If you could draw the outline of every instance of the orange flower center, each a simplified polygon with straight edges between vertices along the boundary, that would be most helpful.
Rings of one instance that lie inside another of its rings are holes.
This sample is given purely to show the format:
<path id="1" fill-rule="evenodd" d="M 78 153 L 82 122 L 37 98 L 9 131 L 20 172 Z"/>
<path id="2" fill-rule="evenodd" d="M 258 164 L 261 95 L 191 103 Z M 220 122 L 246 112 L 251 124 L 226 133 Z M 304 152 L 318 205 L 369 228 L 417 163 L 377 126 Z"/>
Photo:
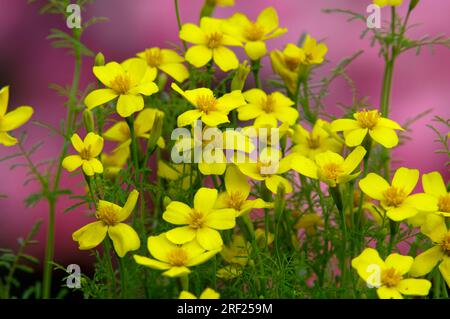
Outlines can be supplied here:
<path id="1" fill-rule="evenodd" d="M 187 263 L 188 259 L 188 255 L 186 251 L 182 248 L 181 247 L 177 247 L 169 252 L 167 257 L 170 264 L 174 266 L 185 266 Z"/>
<path id="2" fill-rule="evenodd" d="M 344 171 L 343 172 L 342 166 L 336 163 L 328 163 L 323 166 L 322 170 L 325 177 L 326 178 L 331 180 L 335 180 L 340 176 L 342 175 Z"/>
<path id="3" fill-rule="evenodd" d="M 364 128 L 373 129 L 377 124 L 381 116 L 381 113 L 377 111 L 370 111 L 364 110 L 356 113 L 356 118 L 361 127 Z"/>
<path id="4" fill-rule="evenodd" d="M 163 59 L 160 48 L 153 48 L 145 50 L 145 56 L 147 63 L 150 67 L 156 67 L 160 65 L 162 63 Z"/>
<path id="5" fill-rule="evenodd" d="M 296 57 L 292 57 L 286 56 L 284 57 L 284 61 L 285 63 L 287 68 L 292 71 L 295 71 L 298 67 L 301 61 L 300 62 L 300 58 Z"/>
<path id="6" fill-rule="evenodd" d="M 244 33 L 245 37 L 248 41 L 257 41 L 262 40 L 262 39 L 264 35 L 265 34 L 264 29 L 262 26 L 255 22 L 246 28 Z"/>
<path id="7" fill-rule="evenodd" d="M 263 110 L 267 113 L 271 113 L 275 111 L 276 102 L 274 98 L 270 95 L 264 100 L 263 101 Z"/>
<path id="8" fill-rule="evenodd" d="M 198 109 L 206 113 L 216 110 L 217 105 L 217 101 L 214 96 L 210 95 L 201 95 L 197 97 L 196 104 Z"/>
<path id="9" fill-rule="evenodd" d="M 444 237 L 441 243 L 440 243 L 443 253 L 450 257 L 450 232 L 448 232 Z"/>
<path id="10" fill-rule="evenodd" d="M 125 94 L 130 90 L 131 86 L 131 80 L 129 76 L 128 75 L 124 75 L 120 74 L 122 75 L 117 75 L 110 83 L 110 87 L 118 94 Z"/>
<path id="11" fill-rule="evenodd" d="M 197 229 L 202 228 L 205 222 L 205 217 L 203 213 L 194 209 L 193 209 L 191 213 L 189 215 L 189 224 L 191 228 Z"/>
<path id="12" fill-rule="evenodd" d="M 107 205 L 98 209 L 96 213 L 96 218 L 103 221 L 106 224 L 110 226 L 114 226 L 115 225 L 119 222 L 116 209 L 111 205 Z"/>
<path id="13" fill-rule="evenodd" d="M 448 194 L 440 197 L 438 203 L 439 211 L 449 213 L 450 211 L 450 194 Z"/>
<path id="14" fill-rule="evenodd" d="M 207 36 L 207 47 L 211 49 L 217 48 L 221 46 L 222 44 L 223 34 L 219 32 L 213 32 L 208 35 Z"/>
<path id="15" fill-rule="evenodd" d="M 311 133 L 307 138 L 308 145 L 310 149 L 318 149 L 320 146 L 321 145 L 320 140 L 320 136 L 314 137 Z"/>
<path id="16" fill-rule="evenodd" d="M 392 206 L 397 207 L 403 203 L 403 202 L 407 196 L 404 190 L 391 186 L 384 192 L 384 196 L 388 206 Z"/>
<path id="17" fill-rule="evenodd" d="M 381 283 L 385 286 L 390 288 L 391 287 L 395 287 L 399 284 L 402 279 L 401 275 L 396 269 L 392 268 L 387 268 L 389 269 L 384 269 L 381 274 Z"/>
<path id="18" fill-rule="evenodd" d="M 228 206 L 238 211 L 240 211 L 242 206 L 246 199 L 242 193 L 238 192 L 231 192 L 228 197 Z"/>
<path id="19" fill-rule="evenodd" d="M 86 147 L 82 149 L 80 153 L 80 157 L 84 160 L 88 160 L 92 158 L 91 151 L 91 145 L 89 145 L 86 149 Z"/>

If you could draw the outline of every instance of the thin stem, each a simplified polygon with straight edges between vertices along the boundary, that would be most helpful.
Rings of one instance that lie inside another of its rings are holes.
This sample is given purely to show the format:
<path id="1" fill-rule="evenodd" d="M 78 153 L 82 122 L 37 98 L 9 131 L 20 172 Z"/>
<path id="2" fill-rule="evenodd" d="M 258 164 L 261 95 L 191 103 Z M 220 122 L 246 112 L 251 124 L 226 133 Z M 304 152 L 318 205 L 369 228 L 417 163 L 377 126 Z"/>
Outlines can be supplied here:
<path id="1" fill-rule="evenodd" d="M 261 68 L 261 60 L 259 59 L 257 60 L 251 60 L 251 67 L 254 78 L 256 88 L 261 89 L 262 87 L 259 73 Z"/>
<path id="2" fill-rule="evenodd" d="M 110 283 L 108 284 L 109 290 L 109 297 L 113 299 L 114 295 L 116 283 L 115 271 L 113 266 L 110 252 L 111 248 L 110 238 L 106 237 L 103 243 L 104 249 L 104 253 L 103 255 L 106 260 L 107 265 L 109 273 L 109 277 Z"/>
<path id="3" fill-rule="evenodd" d="M 177 20 L 178 30 L 181 31 L 182 26 L 181 21 L 179 9 L 179 5 L 178 0 L 174 0 L 176 14 Z M 183 40 L 182 39 L 183 46 L 185 51 L 187 51 L 187 45 L 185 41 Z"/>
<path id="4" fill-rule="evenodd" d="M 303 95 L 302 102 L 301 102 L 305 117 L 310 123 L 314 124 L 316 120 L 316 116 L 311 112 L 309 100 L 309 91 L 308 80 L 309 79 L 305 78 L 302 83 L 303 91 Z"/>

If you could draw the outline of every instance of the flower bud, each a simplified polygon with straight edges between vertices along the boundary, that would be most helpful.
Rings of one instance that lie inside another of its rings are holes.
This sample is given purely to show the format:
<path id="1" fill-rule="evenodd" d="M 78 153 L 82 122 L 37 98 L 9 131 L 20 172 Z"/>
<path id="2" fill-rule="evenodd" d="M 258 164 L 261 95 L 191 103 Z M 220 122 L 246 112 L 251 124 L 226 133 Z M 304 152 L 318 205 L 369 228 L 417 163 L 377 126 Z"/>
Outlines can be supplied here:
<path id="1" fill-rule="evenodd" d="M 159 88 L 160 91 L 163 91 L 166 85 L 168 77 L 167 76 L 165 73 L 160 72 L 157 78 L 157 84 Z"/>
<path id="2" fill-rule="evenodd" d="M 168 208 L 167 207 L 172 201 L 170 197 L 166 196 L 164 196 L 163 200 L 163 204 L 164 208 Z"/>
<path id="3" fill-rule="evenodd" d="M 153 122 L 153 127 L 152 127 L 148 142 L 147 149 L 148 152 L 152 152 L 156 146 L 157 145 L 161 147 L 165 146 L 163 145 L 162 145 L 160 141 L 162 130 L 164 116 L 163 112 L 156 109 L 155 110 Z"/>
<path id="4" fill-rule="evenodd" d="M 104 66 L 105 64 L 105 59 L 104 55 L 100 52 L 95 56 L 94 63 L 94 65 L 97 66 Z"/>
<path id="5" fill-rule="evenodd" d="M 94 118 L 93 114 L 90 110 L 86 109 L 85 108 L 82 115 L 83 121 L 84 127 L 85 125 L 86 132 L 94 132 Z"/>
<path id="6" fill-rule="evenodd" d="M 231 91 L 237 90 L 241 90 L 243 89 L 248 75 L 251 69 L 251 68 L 248 64 L 248 60 L 244 60 L 242 64 L 239 65 L 232 80 L 231 85 Z"/>

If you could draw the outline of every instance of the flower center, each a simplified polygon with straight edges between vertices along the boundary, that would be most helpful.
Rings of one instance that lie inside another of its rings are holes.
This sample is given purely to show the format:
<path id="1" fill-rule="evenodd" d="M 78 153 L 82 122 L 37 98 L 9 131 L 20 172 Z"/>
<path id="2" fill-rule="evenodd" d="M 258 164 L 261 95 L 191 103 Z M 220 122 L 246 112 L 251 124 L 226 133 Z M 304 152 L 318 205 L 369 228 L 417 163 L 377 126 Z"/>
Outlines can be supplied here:
<path id="1" fill-rule="evenodd" d="M 193 209 L 191 213 L 189 215 L 189 224 L 191 228 L 198 229 L 203 227 L 205 221 L 204 218 L 204 214 L 201 212 L 194 209 Z"/>
<path id="2" fill-rule="evenodd" d="M 155 67 L 159 66 L 162 62 L 163 58 L 162 57 L 160 48 L 151 48 L 146 50 L 145 51 L 145 55 L 147 63 L 150 67 Z"/>
<path id="3" fill-rule="evenodd" d="M 271 113 L 275 111 L 275 107 L 276 103 L 275 99 L 270 95 L 263 101 L 263 110 L 267 113 Z"/>
<path id="4" fill-rule="evenodd" d="M 391 287 L 395 287 L 399 284 L 402 279 L 401 273 L 400 275 L 397 270 L 393 268 L 387 268 L 389 269 L 384 269 L 381 274 L 381 281 L 383 285 L 390 288 Z"/>
<path id="5" fill-rule="evenodd" d="M 222 44 L 223 34 L 219 32 L 213 32 L 208 35 L 207 36 L 207 47 L 211 49 L 217 48 L 221 46 Z"/>
<path id="6" fill-rule="evenodd" d="M 110 86 L 116 93 L 121 94 L 125 94 L 130 90 L 131 86 L 131 80 L 128 75 L 124 75 L 120 74 L 122 75 L 118 75 L 110 82 Z"/>
<path id="7" fill-rule="evenodd" d="M 177 247 L 169 252 L 167 257 L 170 264 L 174 266 L 184 266 L 187 264 L 188 258 L 187 252 L 182 248 L 181 247 Z"/>
<path id="8" fill-rule="evenodd" d="M 446 194 L 448 195 L 441 196 L 439 199 L 438 203 L 439 211 L 443 212 L 448 213 L 450 212 L 450 194 Z"/>
<path id="9" fill-rule="evenodd" d="M 405 199 L 407 196 L 405 192 L 401 189 L 399 189 L 393 186 L 391 186 L 384 192 L 384 196 L 388 206 L 392 206 L 397 207 L 401 204 L 402 204 Z"/>
<path id="10" fill-rule="evenodd" d="M 89 145 L 86 149 L 86 147 L 82 149 L 82 151 L 80 153 L 80 157 L 84 160 L 88 160 L 92 158 L 91 153 L 91 145 Z"/>
<path id="11" fill-rule="evenodd" d="M 100 207 L 96 213 L 96 218 L 103 221 L 106 225 L 113 226 L 119 223 L 118 217 L 118 213 L 115 208 L 111 205 L 108 205 Z"/>
<path id="12" fill-rule="evenodd" d="M 314 137 L 311 133 L 307 138 L 308 145 L 310 149 L 317 149 L 319 148 L 321 143 L 320 142 L 320 136 Z"/>
<path id="13" fill-rule="evenodd" d="M 300 63 L 300 58 L 296 57 L 293 57 L 285 56 L 284 60 L 286 65 L 289 70 L 294 71 L 297 69 Z"/>
<path id="14" fill-rule="evenodd" d="M 328 163 L 323 166 L 322 170 L 325 177 L 326 178 L 332 180 L 336 180 L 339 176 L 343 174 L 343 171 L 342 166 L 336 163 Z"/>
<path id="15" fill-rule="evenodd" d="M 228 206 L 238 211 L 241 210 L 241 207 L 246 199 L 241 192 L 231 192 L 228 197 Z"/>
<path id="16" fill-rule="evenodd" d="M 369 111 L 365 110 L 356 113 L 356 118 L 361 127 L 364 128 L 372 129 L 377 125 L 378 121 L 381 116 L 381 113 L 376 110 Z"/>
<path id="17" fill-rule="evenodd" d="M 265 34 L 264 29 L 262 26 L 255 22 L 245 29 L 245 38 L 249 41 L 257 41 L 262 39 L 264 35 Z"/>
<path id="18" fill-rule="evenodd" d="M 197 97 L 196 104 L 198 109 L 206 113 L 216 110 L 217 102 L 217 101 L 214 96 L 208 95 L 201 95 Z"/>
<path id="19" fill-rule="evenodd" d="M 450 257 L 450 232 L 448 232 L 444 237 L 441 243 L 440 243 L 442 250 L 446 256 Z"/>

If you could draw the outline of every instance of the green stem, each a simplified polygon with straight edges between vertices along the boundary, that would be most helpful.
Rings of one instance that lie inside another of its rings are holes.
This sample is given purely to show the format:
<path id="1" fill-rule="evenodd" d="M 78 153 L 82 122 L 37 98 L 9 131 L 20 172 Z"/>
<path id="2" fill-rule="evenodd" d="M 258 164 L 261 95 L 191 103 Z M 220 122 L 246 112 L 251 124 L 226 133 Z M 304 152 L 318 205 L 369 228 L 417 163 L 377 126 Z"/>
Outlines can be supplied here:
<path id="1" fill-rule="evenodd" d="M 346 259 L 347 235 L 347 230 L 345 214 L 342 198 L 339 186 L 334 187 L 330 187 L 329 190 L 331 195 L 340 214 L 340 220 L 341 218 L 340 225 L 342 234 L 342 238 L 340 256 L 339 261 L 341 273 L 341 286 L 343 287 L 346 281 L 346 269 L 347 271 Z"/>
<path id="2" fill-rule="evenodd" d="M 177 21 L 178 29 L 180 32 L 182 27 L 181 21 L 179 9 L 179 5 L 178 0 L 174 0 L 175 9 Z M 182 39 L 182 43 L 185 51 L 187 51 L 187 45 L 185 41 L 183 40 Z"/>
<path id="3" fill-rule="evenodd" d="M 309 100 L 309 91 L 308 80 L 306 77 L 302 82 L 303 92 L 303 96 L 301 104 L 304 112 L 305 118 L 313 125 L 316 121 L 316 116 L 311 112 Z"/>
<path id="4" fill-rule="evenodd" d="M 109 238 L 105 238 L 104 242 L 103 240 L 104 253 L 103 255 L 106 260 L 107 265 L 109 273 L 109 281 L 108 285 L 109 295 L 110 298 L 114 298 L 114 294 L 116 285 L 116 281 L 115 272 L 112 262 L 110 251 L 111 249 L 111 245 L 110 240 Z"/>
<path id="5" fill-rule="evenodd" d="M 254 78 L 256 88 L 261 89 L 262 87 L 259 73 L 261 68 L 261 60 L 259 59 L 257 60 L 251 60 L 251 67 Z"/>
<path id="6" fill-rule="evenodd" d="M 127 277 L 126 268 L 124 264 L 123 258 L 120 258 L 118 255 L 117 257 L 119 264 L 120 277 L 121 289 L 121 298 L 124 299 L 125 299 L 127 295 L 126 292 L 126 283 Z"/>
<path id="7" fill-rule="evenodd" d="M 189 291 L 189 279 L 188 275 L 185 275 L 180 277 L 180 283 L 182 290 L 187 291 Z"/>

